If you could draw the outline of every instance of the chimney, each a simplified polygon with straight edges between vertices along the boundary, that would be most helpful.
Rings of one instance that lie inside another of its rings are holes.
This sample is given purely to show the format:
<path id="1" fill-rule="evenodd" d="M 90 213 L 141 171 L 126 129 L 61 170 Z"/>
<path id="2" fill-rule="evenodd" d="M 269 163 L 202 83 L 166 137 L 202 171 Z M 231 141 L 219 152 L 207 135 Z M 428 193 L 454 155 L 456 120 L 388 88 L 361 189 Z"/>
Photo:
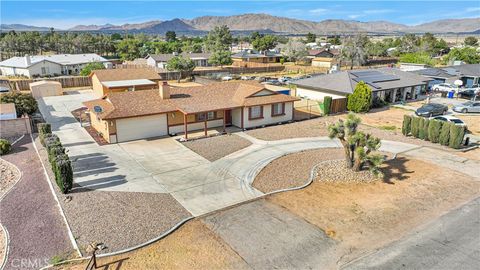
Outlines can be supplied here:
<path id="1" fill-rule="evenodd" d="M 26 66 L 30 66 L 31 64 L 31 59 L 29 55 L 27 53 L 24 58 L 25 62 L 25 63 Z"/>
<path id="2" fill-rule="evenodd" d="M 168 81 L 160 81 L 159 83 L 158 81 L 159 89 L 159 94 L 162 100 L 163 99 L 169 99 L 170 97 L 170 93 L 169 89 L 170 87 L 167 82 Z"/>

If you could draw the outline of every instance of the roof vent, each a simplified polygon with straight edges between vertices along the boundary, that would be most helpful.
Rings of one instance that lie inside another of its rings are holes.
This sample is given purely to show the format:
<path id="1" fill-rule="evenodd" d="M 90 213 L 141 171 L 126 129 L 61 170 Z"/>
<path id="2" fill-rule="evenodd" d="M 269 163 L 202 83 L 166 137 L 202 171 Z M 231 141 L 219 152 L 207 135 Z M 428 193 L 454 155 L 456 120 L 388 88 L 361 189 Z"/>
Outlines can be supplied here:
<path id="1" fill-rule="evenodd" d="M 97 106 L 93 106 L 95 107 L 93 108 L 95 113 L 101 113 L 103 110 L 101 106 L 95 105 Z"/>

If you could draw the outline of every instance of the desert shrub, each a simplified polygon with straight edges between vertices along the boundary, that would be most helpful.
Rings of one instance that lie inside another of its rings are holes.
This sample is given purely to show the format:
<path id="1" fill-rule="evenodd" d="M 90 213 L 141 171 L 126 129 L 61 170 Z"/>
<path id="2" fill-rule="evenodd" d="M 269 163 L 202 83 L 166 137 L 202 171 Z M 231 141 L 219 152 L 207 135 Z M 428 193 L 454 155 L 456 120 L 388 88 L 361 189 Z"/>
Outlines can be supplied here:
<path id="1" fill-rule="evenodd" d="M 402 125 L 402 134 L 406 136 L 410 135 L 411 129 L 412 116 L 408 115 L 404 115 L 404 117 Z"/>
<path id="2" fill-rule="evenodd" d="M 323 106 L 324 104 L 324 115 L 328 115 L 330 114 L 330 110 L 332 101 L 332 97 L 330 96 L 325 96 L 323 102 L 324 102 Z"/>
<path id="3" fill-rule="evenodd" d="M 71 162 L 66 154 L 61 154 L 55 158 L 53 167 L 52 168 L 55 174 L 55 178 L 56 182 L 62 193 L 68 193 L 71 189 L 73 185 L 73 171 L 71 166 Z"/>
<path id="4" fill-rule="evenodd" d="M 458 148 L 460 148 L 461 144 L 462 144 L 465 133 L 465 129 L 464 127 L 453 124 L 451 125 L 450 126 L 450 132 L 449 143 L 449 147 L 457 149 Z"/>
<path id="5" fill-rule="evenodd" d="M 433 143 L 438 143 L 439 141 L 440 133 L 442 126 L 442 124 L 443 122 L 436 120 L 432 120 L 429 122 L 428 131 L 428 136 L 429 140 Z"/>
<path id="6" fill-rule="evenodd" d="M 9 153 L 11 150 L 11 144 L 8 140 L 4 139 L 0 139 L 0 155 L 4 155 Z"/>
<path id="7" fill-rule="evenodd" d="M 348 96 L 347 105 L 348 110 L 354 112 L 358 113 L 359 112 L 368 112 L 371 106 L 372 102 L 372 91 L 368 85 L 364 82 L 360 81 L 356 86 L 353 93 L 352 94 Z"/>
<path id="8" fill-rule="evenodd" d="M 47 123 L 40 123 L 36 125 L 38 126 L 37 127 L 39 134 L 40 143 L 45 147 L 45 140 L 44 142 L 45 137 L 47 134 L 51 134 L 51 125 Z"/>
<path id="9" fill-rule="evenodd" d="M 420 117 L 412 117 L 411 126 L 411 133 L 413 137 L 418 138 L 419 134 L 419 127 Z"/>
<path id="10" fill-rule="evenodd" d="M 449 145 L 450 135 L 450 126 L 453 125 L 452 123 L 448 122 L 444 122 L 443 124 L 440 132 L 439 143 L 442 145 L 448 146 Z"/>

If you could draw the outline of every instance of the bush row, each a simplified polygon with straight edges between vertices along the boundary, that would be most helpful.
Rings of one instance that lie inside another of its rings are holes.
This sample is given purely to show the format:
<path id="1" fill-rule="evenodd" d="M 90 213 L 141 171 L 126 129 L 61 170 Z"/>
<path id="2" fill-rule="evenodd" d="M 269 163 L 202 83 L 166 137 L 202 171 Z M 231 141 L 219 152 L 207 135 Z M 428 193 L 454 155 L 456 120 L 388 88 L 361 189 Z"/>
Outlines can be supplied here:
<path id="1" fill-rule="evenodd" d="M 71 189 L 73 185 L 73 172 L 70 159 L 66 153 L 65 149 L 62 145 L 59 138 L 55 135 L 51 133 L 51 128 L 50 124 L 42 123 L 38 125 L 39 136 L 41 144 L 46 148 L 48 155 L 48 159 L 51 165 L 52 170 L 55 176 L 55 180 L 62 193 L 68 193 Z"/>
<path id="2" fill-rule="evenodd" d="M 332 97 L 330 96 L 325 96 L 323 101 L 324 109 L 324 115 L 329 115 L 330 113 L 332 101 Z"/>
<path id="3" fill-rule="evenodd" d="M 454 123 L 435 120 L 431 120 L 424 118 L 409 115 L 405 115 L 402 126 L 402 132 L 405 136 L 412 135 L 413 137 L 429 141 L 454 148 L 460 148 L 465 134 L 465 128 L 461 126 L 455 125 Z"/>

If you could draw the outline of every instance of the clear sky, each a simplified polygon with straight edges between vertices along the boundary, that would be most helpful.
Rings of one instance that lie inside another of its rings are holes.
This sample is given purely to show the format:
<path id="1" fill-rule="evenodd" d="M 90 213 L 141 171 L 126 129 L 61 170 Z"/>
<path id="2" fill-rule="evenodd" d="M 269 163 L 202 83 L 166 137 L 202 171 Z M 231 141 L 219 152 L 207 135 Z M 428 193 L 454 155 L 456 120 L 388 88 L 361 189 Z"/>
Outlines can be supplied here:
<path id="1" fill-rule="evenodd" d="M 0 0 L 1 10 L 1 23 L 11 24 L 16 23 L 65 29 L 80 24 L 112 24 L 135 23 L 151 20 L 166 20 L 176 18 L 191 18 L 208 15 L 218 16 L 248 13 L 264 13 L 279 16 L 316 21 L 328 19 L 342 19 L 364 21 L 386 20 L 409 25 L 414 25 L 439 19 L 454 18 L 467 18 L 480 17 L 480 0 L 470 1 L 293 1 L 242 1 L 236 0 L 222 1 L 87 1 L 11 1 Z"/>

